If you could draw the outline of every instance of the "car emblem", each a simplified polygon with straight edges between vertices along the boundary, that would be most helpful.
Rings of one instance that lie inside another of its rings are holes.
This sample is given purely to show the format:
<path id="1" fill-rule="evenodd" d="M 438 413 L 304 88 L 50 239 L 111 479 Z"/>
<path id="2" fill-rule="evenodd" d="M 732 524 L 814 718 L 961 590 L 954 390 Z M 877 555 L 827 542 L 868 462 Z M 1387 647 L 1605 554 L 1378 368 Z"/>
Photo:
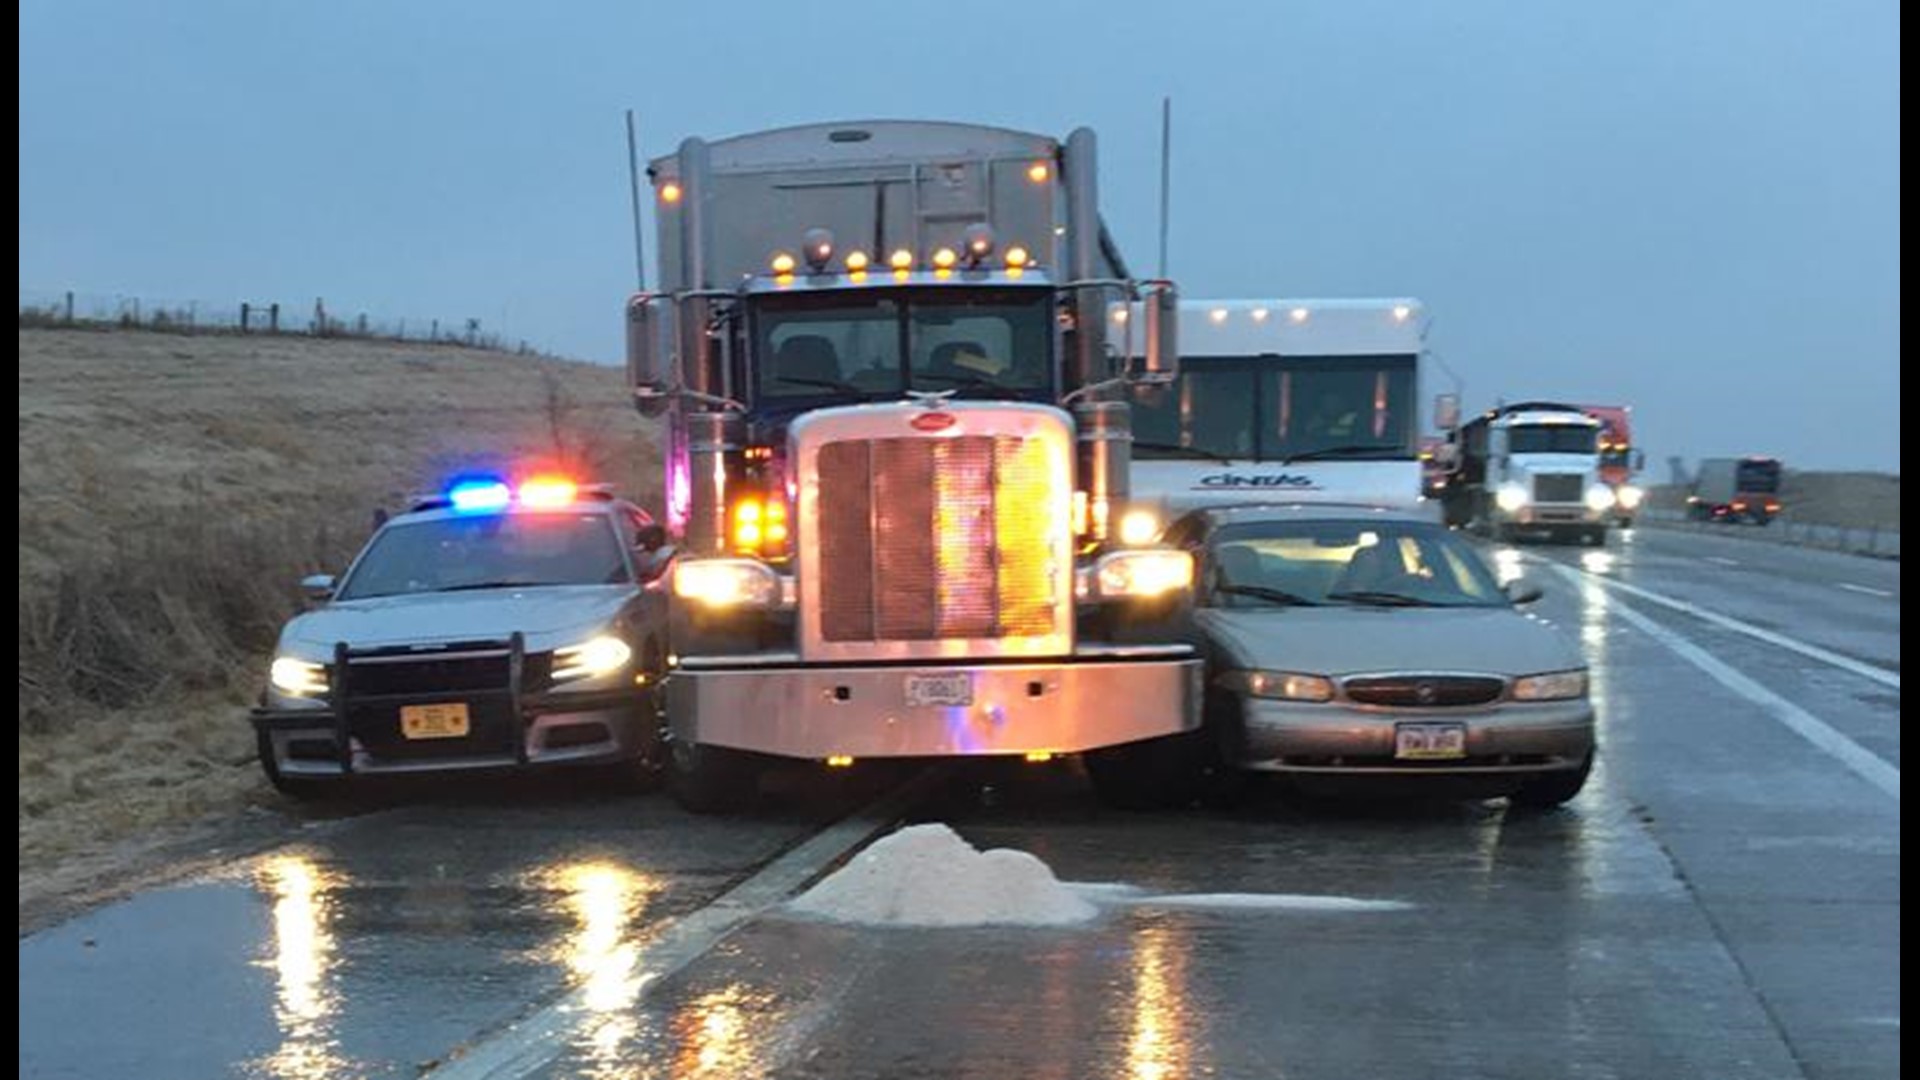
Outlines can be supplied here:
<path id="1" fill-rule="evenodd" d="M 1419 682 L 1416 687 L 1416 697 L 1421 705 L 1431 705 L 1437 697 L 1437 688 L 1430 682 Z"/>

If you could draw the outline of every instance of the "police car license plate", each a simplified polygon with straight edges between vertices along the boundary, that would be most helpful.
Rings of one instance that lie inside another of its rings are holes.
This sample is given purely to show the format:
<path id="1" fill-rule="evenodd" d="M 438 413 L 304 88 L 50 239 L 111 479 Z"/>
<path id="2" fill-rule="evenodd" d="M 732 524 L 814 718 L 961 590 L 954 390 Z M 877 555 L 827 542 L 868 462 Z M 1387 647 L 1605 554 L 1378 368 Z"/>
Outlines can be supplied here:
<path id="1" fill-rule="evenodd" d="M 1465 725 L 1461 723 L 1403 723 L 1395 726 L 1395 758 L 1400 759 L 1427 760 L 1464 758 L 1466 754 L 1465 745 Z"/>
<path id="2" fill-rule="evenodd" d="M 972 681 L 969 672 L 937 675 L 905 675 L 905 695 L 908 706 L 966 706 L 972 704 Z"/>
<path id="3" fill-rule="evenodd" d="M 402 735 L 408 739 L 428 739 L 464 737 L 469 734 L 470 726 L 468 708 L 465 703 L 448 703 L 403 706 L 400 711 Z"/>

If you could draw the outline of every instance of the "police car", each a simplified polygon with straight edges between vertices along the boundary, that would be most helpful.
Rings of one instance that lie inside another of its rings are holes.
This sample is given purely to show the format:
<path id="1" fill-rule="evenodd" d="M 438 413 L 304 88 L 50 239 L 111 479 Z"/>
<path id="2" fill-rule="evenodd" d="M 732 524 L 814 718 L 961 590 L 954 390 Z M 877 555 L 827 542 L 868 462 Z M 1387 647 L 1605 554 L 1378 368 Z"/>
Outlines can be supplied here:
<path id="1" fill-rule="evenodd" d="M 317 794 L 354 777 L 476 769 L 599 765 L 648 774 L 657 759 L 660 723 L 655 691 L 665 669 L 664 590 L 672 550 L 645 511 L 599 487 L 581 487 L 560 478 L 536 477 L 514 485 L 494 478 L 465 479 L 384 522 L 338 580 L 320 574 L 301 583 L 315 604 L 283 628 L 260 705 L 252 712 L 261 764 L 273 786 L 296 797 Z"/>

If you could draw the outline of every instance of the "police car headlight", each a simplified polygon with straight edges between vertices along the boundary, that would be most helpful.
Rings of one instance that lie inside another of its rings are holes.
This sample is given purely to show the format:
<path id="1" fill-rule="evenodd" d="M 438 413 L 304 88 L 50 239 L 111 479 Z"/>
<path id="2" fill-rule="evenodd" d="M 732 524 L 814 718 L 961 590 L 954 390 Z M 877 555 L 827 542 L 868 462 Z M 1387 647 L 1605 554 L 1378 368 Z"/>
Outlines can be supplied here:
<path id="1" fill-rule="evenodd" d="M 673 589 L 676 597 L 716 608 L 765 608 L 773 606 L 781 597 L 780 577 L 766 564 L 750 559 L 715 558 L 684 560 L 674 564 Z"/>
<path id="2" fill-rule="evenodd" d="M 1589 509 L 1596 511 L 1604 511 L 1614 508 L 1616 497 L 1611 489 L 1603 485 L 1596 485 L 1588 489 L 1585 495 L 1585 502 Z"/>
<path id="3" fill-rule="evenodd" d="M 555 650 L 551 678 L 556 683 L 585 677 L 612 673 L 625 667 L 632 658 L 632 650 L 627 643 L 614 636 L 599 636 L 577 645 Z"/>
<path id="4" fill-rule="evenodd" d="M 1496 494 L 1496 502 L 1500 509 L 1510 512 L 1515 511 L 1527 505 L 1530 501 L 1530 497 L 1525 487 L 1517 483 L 1508 483 L 1500 487 Z"/>
<path id="5" fill-rule="evenodd" d="M 1142 549 L 1115 552 L 1102 557 L 1095 565 L 1091 577 L 1091 594 L 1098 599 L 1143 599 L 1157 597 L 1190 587 L 1193 577 L 1193 560 L 1189 552 L 1160 549 Z"/>
<path id="6" fill-rule="evenodd" d="M 1644 499 L 1644 490 L 1634 485 L 1624 485 L 1618 489 L 1617 495 L 1619 504 L 1622 508 L 1630 510 L 1637 508 Z"/>
<path id="7" fill-rule="evenodd" d="M 281 655 L 272 661 L 268 679 L 274 689 L 289 696 L 300 697 L 311 697 L 326 693 L 329 687 L 326 665 Z"/>
<path id="8" fill-rule="evenodd" d="M 1588 690 L 1588 674 L 1582 669 L 1523 677 L 1515 680 L 1512 687 L 1512 696 L 1515 700 L 1530 701 L 1563 700 L 1585 697 Z"/>

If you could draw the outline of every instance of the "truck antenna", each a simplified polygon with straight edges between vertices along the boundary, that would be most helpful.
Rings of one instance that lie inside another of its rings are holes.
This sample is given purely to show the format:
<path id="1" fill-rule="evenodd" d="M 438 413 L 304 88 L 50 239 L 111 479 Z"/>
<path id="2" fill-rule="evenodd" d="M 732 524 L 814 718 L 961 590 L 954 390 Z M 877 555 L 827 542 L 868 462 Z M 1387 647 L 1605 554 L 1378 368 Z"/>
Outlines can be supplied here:
<path id="1" fill-rule="evenodd" d="M 625 114 L 627 145 L 629 161 L 630 183 L 636 264 L 637 291 L 646 291 L 643 232 L 637 156 L 637 142 L 633 109 L 627 109 Z"/>
<path id="2" fill-rule="evenodd" d="M 1162 121 L 1159 238 L 1157 276 L 1163 280 L 1167 277 L 1169 213 L 1171 100 L 1169 96 L 1164 96 L 1162 104 Z"/>

